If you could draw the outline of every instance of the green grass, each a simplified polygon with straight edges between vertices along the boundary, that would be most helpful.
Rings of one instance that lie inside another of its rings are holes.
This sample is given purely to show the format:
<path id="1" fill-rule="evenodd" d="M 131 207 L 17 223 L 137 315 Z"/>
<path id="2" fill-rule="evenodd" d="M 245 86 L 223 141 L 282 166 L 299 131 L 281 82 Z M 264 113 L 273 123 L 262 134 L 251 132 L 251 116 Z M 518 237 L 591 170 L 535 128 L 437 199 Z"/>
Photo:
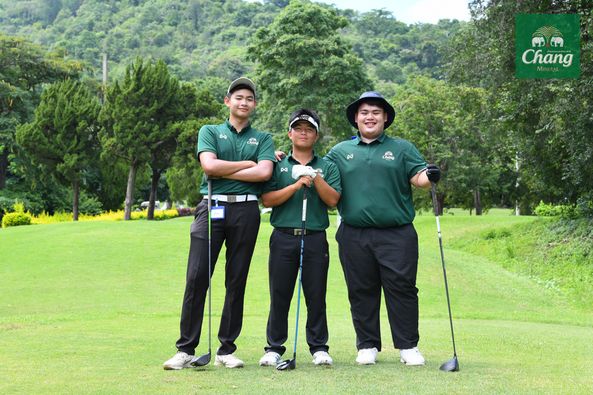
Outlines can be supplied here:
<path id="1" fill-rule="evenodd" d="M 162 363 L 175 352 L 189 241 L 188 231 L 191 219 L 181 218 L 159 222 L 86 222 L 0 229 L 0 393 L 266 393 L 405 393 L 410 394 L 593 393 L 593 381 L 590 368 L 593 364 L 593 308 L 577 307 L 557 289 L 544 286 L 528 276 L 506 270 L 498 261 L 483 257 L 481 251 L 468 252 L 462 241 L 493 229 L 529 227 L 534 218 L 511 216 L 509 211 L 493 211 L 479 218 L 459 211 L 442 217 L 441 222 L 461 373 L 441 373 L 437 367 L 452 356 L 449 327 L 435 221 L 427 212 L 416 219 L 420 242 L 419 272 L 421 349 L 427 359 L 426 367 L 412 368 L 402 365 L 391 343 L 385 312 L 382 316 L 383 348 L 377 366 L 356 366 L 356 349 L 345 286 L 338 259 L 333 226 L 329 236 L 331 255 L 328 302 L 331 353 L 336 365 L 330 369 L 312 366 L 304 338 L 300 336 L 296 371 L 282 372 L 256 366 L 263 351 L 269 297 L 267 290 L 267 241 L 271 228 L 264 218 L 248 282 L 243 332 L 238 340 L 238 356 L 247 361 L 244 369 L 207 368 L 174 372 L 162 370 Z M 213 280 L 213 345 L 217 348 L 216 333 L 223 300 L 224 262 L 219 260 Z M 208 351 L 204 340 L 196 354 Z M 291 332 L 287 346 L 292 349 L 293 336 Z M 294 327 L 294 315 L 291 311 L 290 329 Z"/>

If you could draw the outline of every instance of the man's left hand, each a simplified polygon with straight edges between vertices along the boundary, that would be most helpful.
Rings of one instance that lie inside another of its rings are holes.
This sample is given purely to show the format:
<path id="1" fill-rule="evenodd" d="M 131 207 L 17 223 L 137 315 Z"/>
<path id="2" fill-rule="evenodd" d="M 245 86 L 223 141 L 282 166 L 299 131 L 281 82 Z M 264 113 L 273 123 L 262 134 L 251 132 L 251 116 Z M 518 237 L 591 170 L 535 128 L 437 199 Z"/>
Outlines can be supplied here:
<path id="1" fill-rule="evenodd" d="M 432 183 L 436 183 L 440 180 L 441 174 L 440 168 L 437 165 L 433 164 L 428 164 L 426 169 L 426 173 L 427 177 Z"/>

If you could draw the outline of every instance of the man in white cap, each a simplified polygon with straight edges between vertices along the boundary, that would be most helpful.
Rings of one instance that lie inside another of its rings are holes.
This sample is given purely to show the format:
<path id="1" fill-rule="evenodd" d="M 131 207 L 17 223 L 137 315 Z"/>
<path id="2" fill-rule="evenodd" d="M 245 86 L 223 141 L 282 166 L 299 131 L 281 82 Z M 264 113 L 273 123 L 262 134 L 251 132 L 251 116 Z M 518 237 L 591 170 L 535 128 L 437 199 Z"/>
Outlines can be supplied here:
<path id="1" fill-rule="evenodd" d="M 206 295 L 209 281 L 208 250 L 208 221 L 207 176 L 212 180 L 212 205 L 218 215 L 212 216 L 211 253 L 212 271 L 224 242 L 226 246 L 225 284 L 226 292 L 218 336 L 220 343 L 214 363 L 230 368 L 242 367 L 244 363 L 234 355 L 236 348 L 235 341 L 239 335 L 242 327 L 244 294 L 248 272 L 256 241 L 260 222 L 258 200 L 263 183 L 271 177 L 275 159 L 272 135 L 257 130 L 250 125 L 250 117 L 256 106 L 256 94 L 255 85 L 250 79 L 242 77 L 230 83 L 224 102 L 229 109 L 229 118 L 225 123 L 218 125 L 205 125 L 199 130 L 197 155 L 205 174 L 200 190 L 205 199 L 197 206 L 195 218 L 191 226 L 191 239 L 185 289 L 180 322 L 180 336 L 176 343 L 177 353 L 163 364 L 165 370 L 177 370 L 189 367 L 200 339 Z"/>
<path id="2" fill-rule="evenodd" d="M 342 179 L 342 193 L 338 206 L 342 220 L 336 236 L 339 246 L 339 254 L 347 285 L 352 317 L 357 339 L 356 346 L 358 350 L 357 363 L 365 365 L 375 364 L 378 353 L 381 349 L 380 317 L 381 291 L 384 294 L 394 347 L 400 349 L 400 361 L 408 365 L 423 365 L 425 361 L 417 346 L 419 340 L 418 325 L 418 300 L 416 282 L 418 259 L 418 244 L 417 235 L 412 222 L 415 215 L 412 196 L 412 187 L 427 188 L 441 177 L 438 166 L 427 164 L 414 145 L 404 139 L 387 136 L 384 131 L 394 121 L 395 110 L 378 92 L 365 92 L 347 108 L 346 114 L 349 121 L 358 131 L 356 138 L 335 145 L 325 158 L 338 166 Z"/>
<path id="3" fill-rule="evenodd" d="M 299 269 L 301 237 L 303 237 L 302 285 L 307 307 L 306 339 L 315 365 L 332 365 L 333 361 L 328 352 L 328 332 L 326 312 L 326 295 L 329 260 L 329 253 L 325 230 L 329 226 L 328 207 L 335 207 L 340 197 L 340 177 L 337 166 L 316 156 L 313 147 L 319 137 L 320 119 L 313 110 L 302 108 L 290 114 L 288 136 L 292 143 L 292 151 L 275 165 L 273 176 L 265 185 L 262 200 L 264 206 L 273 208 L 270 221 L 274 229 L 270 238 L 269 272 L 270 308 L 266 333 L 268 344 L 265 348 L 265 353 L 258 363 L 262 366 L 275 366 L 280 360 L 281 356 L 286 350 L 284 343 L 287 339 L 289 310 Z M 304 236 L 302 232 L 303 193 L 306 188 L 307 206 L 306 226 Z"/>

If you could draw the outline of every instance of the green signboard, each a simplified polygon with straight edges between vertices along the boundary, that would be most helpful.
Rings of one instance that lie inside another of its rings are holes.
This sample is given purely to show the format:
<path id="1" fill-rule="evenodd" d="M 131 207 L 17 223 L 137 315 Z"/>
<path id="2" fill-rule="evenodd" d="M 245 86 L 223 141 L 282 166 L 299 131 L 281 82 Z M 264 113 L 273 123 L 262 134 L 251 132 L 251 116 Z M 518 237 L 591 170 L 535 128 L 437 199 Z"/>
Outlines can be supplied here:
<path id="1" fill-rule="evenodd" d="M 515 18 L 516 78 L 578 78 L 580 74 L 580 15 L 576 14 L 517 14 Z"/>

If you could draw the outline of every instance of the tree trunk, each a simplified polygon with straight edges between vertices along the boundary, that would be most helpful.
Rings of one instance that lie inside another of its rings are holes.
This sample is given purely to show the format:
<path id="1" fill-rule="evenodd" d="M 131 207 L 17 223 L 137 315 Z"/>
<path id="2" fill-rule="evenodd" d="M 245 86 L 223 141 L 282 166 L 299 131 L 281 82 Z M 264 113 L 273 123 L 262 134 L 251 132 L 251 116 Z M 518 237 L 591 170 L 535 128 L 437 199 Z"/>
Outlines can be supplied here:
<path id="1" fill-rule="evenodd" d="M 0 189 L 1 189 L 5 188 L 8 169 L 8 149 L 5 147 L 0 155 Z"/>
<path id="2" fill-rule="evenodd" d="M 160 181 L 161 171 L 160 171 L 154 169 L 152 170 L 151 187 L 149 199 L 149 204 L 147 212 L 147 220 L 154 220 L 154 213 L 156 197 L 159 179 Z"/>
<path id="3" fill-rule="evenodd" d="M 73 221 L 78 221 L 79 213 L 79 196 L 80 188 L 78 180 L 72 182 L 73 194 Z"/>
<path id="4" fill-rule="evenodd" d="M 482 215 L 482 208 L 480 190 L 478 189 L 477 188 L 474 192 L 474 206 L 476 211 L 476 215 Z"/>
<path id="5" fill-rule="evenodd" d="M 126 194 L 125 201 L 124 220 L 131 220 L 131 210 L 133 201 L 133 197 L 135 185 L 135 179 L 138 165 L 134 160 L 130 166 L 127 184 Z"/>

